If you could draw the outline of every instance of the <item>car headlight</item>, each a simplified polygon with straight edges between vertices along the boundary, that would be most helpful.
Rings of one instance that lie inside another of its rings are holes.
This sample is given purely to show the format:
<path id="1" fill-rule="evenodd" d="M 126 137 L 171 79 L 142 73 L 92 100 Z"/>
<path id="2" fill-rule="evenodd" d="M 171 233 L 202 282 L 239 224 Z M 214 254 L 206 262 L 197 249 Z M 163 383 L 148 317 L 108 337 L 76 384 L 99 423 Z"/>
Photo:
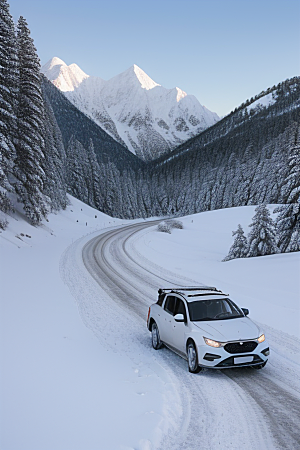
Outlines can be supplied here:
<path id="1" fill-rule="evenodd" d="M 257 342 L 260 343 L 264 342 L 265 340 L 265 336 L 263 333 L 258 339 L 257 337 Z"/>
<path id="2" fill-rule="evenodd" d="M 205 337 L 203 337 L 206 344 L 212 347 L 213 347 L 217 348 L 222 346 L 223 344 L 219 342 L 213 340 Z"/>

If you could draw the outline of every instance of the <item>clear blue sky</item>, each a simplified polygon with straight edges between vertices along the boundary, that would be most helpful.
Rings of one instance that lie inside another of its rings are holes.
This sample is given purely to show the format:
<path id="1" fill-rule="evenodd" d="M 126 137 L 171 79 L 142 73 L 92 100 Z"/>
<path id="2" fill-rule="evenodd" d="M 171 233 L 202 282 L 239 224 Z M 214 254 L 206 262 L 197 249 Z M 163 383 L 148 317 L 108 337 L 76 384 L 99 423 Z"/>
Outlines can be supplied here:
<path id="1" fill-rule="evenodd" d="M 89 75 L 95 75 L 107 80 L 135 64 L 142 68 L 153 80 L 167 88 L 179 87 L 189 94 L 194 94 L 202 104 L 221 115 L 225 115 L 248 98 L 275 84 L 299 74 L 300 58 L 300 0 L 84 0 L 8 0 L 14 21 L 22 14 L 28 22 L 42 65 L 56 55 L 68 64 L 75 62 Z"/>

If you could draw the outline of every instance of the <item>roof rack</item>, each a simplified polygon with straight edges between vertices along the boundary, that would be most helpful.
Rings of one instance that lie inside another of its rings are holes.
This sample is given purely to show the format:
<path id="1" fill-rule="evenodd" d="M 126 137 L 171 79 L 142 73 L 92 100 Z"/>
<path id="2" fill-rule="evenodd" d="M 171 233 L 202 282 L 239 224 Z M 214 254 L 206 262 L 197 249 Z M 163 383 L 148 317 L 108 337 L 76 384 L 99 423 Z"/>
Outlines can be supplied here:
<path id="1" fill-rule="evenodd" d="M 224 293 L 220 290 L 215 290 L 217 291 L 209 292 L 205 292 L 196 294 L 188 295 L 188 297 L 198 297 L 202 296 L 217 295 L 222 295 L 227 296 L 229 295 Z"/>
<path id="2" fill-rule="evenodd" d="M 190 291 L 206 291 L 223 292 L 213 286 L 191 286 L 187 287 L 183 286 L 182 287 L 178 287 L 158 289 L 158 293 L 161 294 L 165 292 L 171 292 Z"/>
<path id="3" fill-rule="evenodd" d="M 163 288 L 158 289 L 158 294 L 160 295 L 166 293 L 181 293 L 184 291 L 197 291 L 197 294 L 189 294 L 188 297 L 194 297 L 212 295 L 221 295 L 228 296 L 228 294 L 223 293 L 223 292 L 215 287 L 209 286 L 196 286 L 194 287 L 189 287 L 167 288 Z M 199 291 L 203 291 L 204 292 L 199 292 Z"/>

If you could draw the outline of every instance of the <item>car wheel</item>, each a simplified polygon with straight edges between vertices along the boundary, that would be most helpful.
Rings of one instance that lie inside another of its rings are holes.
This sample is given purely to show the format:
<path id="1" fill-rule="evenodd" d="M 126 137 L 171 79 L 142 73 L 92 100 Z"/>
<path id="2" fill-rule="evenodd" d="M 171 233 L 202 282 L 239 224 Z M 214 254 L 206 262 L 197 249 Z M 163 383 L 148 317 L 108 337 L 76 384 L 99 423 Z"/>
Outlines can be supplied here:
<path id="1" fill-rule="evenodd" d="M 190 341 L 187 346 L 187 352 L 188 364 L 189 372 L 193 373 L 197 373 L 201 371 L 201 367 L 199 367 L 198 362 L 198 357 L 196 348 L 194 342 Z"/>
<path id="2" fill-rule="evenodd" d="M 252 368 L 257 370 L 261 369 L 266 366 L 267 361 L 263 362 L 262 364 L 256 365 L 251 366 Z"/>
<path id="3" fill-rule="evenodd" d="M 151 331 L 152 333 L 152 345 L 155 350 L 158 350 L 162 345 L 160 338 L 159 331 L 156 323 L 155 321 L 152 325 Z"/>

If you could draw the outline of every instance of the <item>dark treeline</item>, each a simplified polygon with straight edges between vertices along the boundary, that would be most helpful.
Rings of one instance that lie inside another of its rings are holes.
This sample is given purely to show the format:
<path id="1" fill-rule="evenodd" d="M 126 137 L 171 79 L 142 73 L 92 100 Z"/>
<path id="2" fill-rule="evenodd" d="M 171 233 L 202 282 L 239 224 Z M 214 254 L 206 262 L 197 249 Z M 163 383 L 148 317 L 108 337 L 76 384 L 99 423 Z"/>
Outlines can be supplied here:
<path id="1" fill-rule="evenodd" d="M 90 119 L 69 102 L 63 94 L 40 73 L 40 63 L 25 19 L 20 18 L 16 30 L 11 17 L 7 1 L 0 0 L 0 212 L 8 213 L 13 209 L 12 196 L 17 194 L 17 199 L 23 204 L 25 213 L 32 224 L 37 225 L 49 212 L 65 208 L 67 204 L 67 192 L 86 203 L 114 217 L 129 218 L 191 214 L 209 210 L 253 204 L 272 203 L 289 204 L 279 213 L 283 220 L 279 226 L 282 236 L 287 235 L 287 230 L 299 225 L 299 212 L 300 166 L 299 162 L 300 136 L 299 130 L 300 92 L 300 78 L 296 77 L 271 88 L 246 102 L 216 124 L 185 143 L 169 154 L 150 163 L 145 163 L 108 135 Z M 261 98 L 269 100 L 269 104 L 263 107 L 256 102 Z M 3 213 L 0 222 L 2 229 L 7 224 Z"/>

